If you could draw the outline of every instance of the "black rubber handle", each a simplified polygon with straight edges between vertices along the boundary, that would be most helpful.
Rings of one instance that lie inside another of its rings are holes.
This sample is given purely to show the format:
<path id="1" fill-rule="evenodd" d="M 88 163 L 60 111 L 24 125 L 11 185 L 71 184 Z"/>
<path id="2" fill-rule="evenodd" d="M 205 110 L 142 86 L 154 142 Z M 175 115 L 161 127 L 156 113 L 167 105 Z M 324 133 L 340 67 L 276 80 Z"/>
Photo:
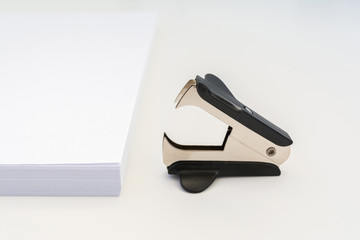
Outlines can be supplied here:
<path id="1" fill-rule="evenodd" d="M 198 193 L 203 191 L 212 184 L 217 177 L 224 176 L 279 176 L 281 173 L 279 167 L 274 164 L 262 162 L 229 161 L 181 161 L 181 160 L 171 164 L 168 168 L 168 174 L 176 174 L 180 176 L 180 182 L 182 187 L 187 191 L 191 193 Z"/>
<path id="2" fill-rule="evenodd" d="M 248 128 L 262 136 L 277 145 L 282 146 L 290 146 L 293 142 L 289 135 L 283 130 L 244 105 L 236 99 L 230 91 L 222 81 L 216 76 L 211 74 L 206 74 L 205 79 L 198 76 L 196 77 L 197 91 L 201 98 L 231 117 Z"/>

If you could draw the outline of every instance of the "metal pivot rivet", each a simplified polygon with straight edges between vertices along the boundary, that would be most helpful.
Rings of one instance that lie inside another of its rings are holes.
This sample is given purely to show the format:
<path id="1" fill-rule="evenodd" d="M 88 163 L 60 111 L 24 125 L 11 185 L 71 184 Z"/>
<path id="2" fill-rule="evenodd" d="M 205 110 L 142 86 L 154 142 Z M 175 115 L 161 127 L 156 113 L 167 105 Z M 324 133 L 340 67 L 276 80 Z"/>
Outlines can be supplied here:
<path id="1" fill-rule="evenodd" d="M 276 153 L 276 149 L 274 147 L 270 147 L 266 150 L 266 154 L 271 157 L 275 155 Z"/>

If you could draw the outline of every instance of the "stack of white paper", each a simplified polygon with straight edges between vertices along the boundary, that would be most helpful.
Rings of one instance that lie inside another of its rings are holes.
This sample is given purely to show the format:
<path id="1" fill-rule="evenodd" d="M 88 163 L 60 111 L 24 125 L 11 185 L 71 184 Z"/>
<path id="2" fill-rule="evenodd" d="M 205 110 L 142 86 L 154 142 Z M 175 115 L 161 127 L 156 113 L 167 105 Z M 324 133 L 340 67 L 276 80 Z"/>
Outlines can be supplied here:
<path id="1" fill-rule="evenodd" d="M 120 190 L 127 150 L 129 144 L 128 137 L 141 80 L 154 31 L 155 20 L 153 15 L 145 14 L 115 14 L 24 14 L 0 15 L 0 195 L 50 195 L 73 196 L 117 196 Z"/>

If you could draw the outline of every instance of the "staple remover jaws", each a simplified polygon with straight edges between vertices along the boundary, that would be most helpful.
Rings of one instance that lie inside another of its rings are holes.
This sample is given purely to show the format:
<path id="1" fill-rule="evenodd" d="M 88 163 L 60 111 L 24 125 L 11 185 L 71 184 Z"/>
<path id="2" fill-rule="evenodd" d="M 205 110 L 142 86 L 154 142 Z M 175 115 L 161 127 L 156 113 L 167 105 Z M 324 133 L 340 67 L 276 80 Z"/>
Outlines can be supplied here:
<path id="1" fill-rule="evenodd" d="M 180 92 L 175 101 L 177 108 L 190 105 L 198 107 L 204 110 L 229 126 L 222 145 L 216 146 L 188 145 L 181 145 L 174 142 L 164 132 L 163 143 L 163 160 L 168 169 L 168 173 L 179 175 L 181 185 L 187 192 L 197 193 L 203 191 L 219 176 L 279 176 L 281 172 L 278 166 L 284 162 L 288 157 L 290 153 L 291 138 L 286 132 L 270 122 L 237 100 L 226 86 L 220 79 L 213 75 L 207 74 L 204 79 L 198 76 L 193 80 L 188 81 Z"/>

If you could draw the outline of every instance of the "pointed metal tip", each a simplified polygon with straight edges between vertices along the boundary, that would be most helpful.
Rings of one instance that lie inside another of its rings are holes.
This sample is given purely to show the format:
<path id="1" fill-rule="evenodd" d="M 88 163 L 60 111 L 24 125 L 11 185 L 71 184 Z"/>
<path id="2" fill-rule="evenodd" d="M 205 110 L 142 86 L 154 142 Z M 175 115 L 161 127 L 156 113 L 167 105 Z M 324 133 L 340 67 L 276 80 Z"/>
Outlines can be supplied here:
<path id="1" fill-rule="evenodd" d="M 176 108 L 178 108 L 178 106 L 182 98 L 190 87 L 196 85 L 196 81 L 192 79 L 188 81 L 179 93 L 175 99 L 174 102 L 176 105 L 175 109 Z"/>

